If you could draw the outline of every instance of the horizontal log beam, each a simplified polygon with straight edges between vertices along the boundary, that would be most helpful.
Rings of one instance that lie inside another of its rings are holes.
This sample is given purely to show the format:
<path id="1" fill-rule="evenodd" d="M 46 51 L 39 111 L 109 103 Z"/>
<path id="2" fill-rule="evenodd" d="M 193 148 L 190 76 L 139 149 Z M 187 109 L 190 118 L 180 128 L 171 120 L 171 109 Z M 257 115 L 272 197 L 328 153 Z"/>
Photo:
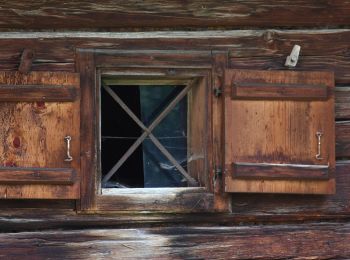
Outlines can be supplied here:
<path id="1" fill-rule="evenodd" d="M 185 2 L 177 0 L 171 2 L 134 0 L 130 1 L 110 0 L 97 3 L 91 0 L 85 0 L 70 2 L 63 2 L 56 0 L 49 3 L 37 3 L 29 1 L 18 0 L 10 2 L 4 2 L 0 4 L 0 27 L 3 31 L 16 29 L 29 30 L 48 29 L 52 30 L 63 29 L 91 29 L 120 30 L 126 28 L 174 28 L 187 27 L 191 28 L 222 27 L 238 28 L 247 27 L 267 27 L 271 26 L 286 27 L 299 27 L 342 26 L 350 24 L 349 14 L 350 10 L 350 4 L 346 1 L 339 0 L 330 2 L 300 0 L 296 1 L 285 1 L 276 3 L 275 1 L 215 1 L 211 0 L 207 1 L 193 0 Z"/>
<path id="2" fill-rule="evenodd" d="M 114 195 L 109 197 L 108 193 L 103 196 L 97 196 L 97 210 L 102 211 L 144 211 L 144 210 L 156 212 L 208 212 L 212 211 L 214 201 L 213 194 L 208 192 L 203 188 L 181 188 L 177 189 L 171 188 L 169 189 L 164 188 L 160 189 L 147 189 L 143 191 L 139 189 L 129 189 L 117 191 L 111 189 L 115 191 Z"/>
<path id="3" fill-rule="evenodd" d="M 255 226 L 233 226 L 229 227 L 215 226 L 158 227 L 126 229 L 115 229 L 61 230 L 57 230 L 34 232 L 4 233 L 0 234 L 0 255 L 8 259 L 15 259 L 27 255 L 34 259 L 44 259 L 48 258 L 63 259 L 95 259 L 101 257 L 115 259 L 166 259 L 170 258 L 181 259 L 205 259 L 209 258 L 216 259 L 344 259 L 350 258 L 350 223 L 309 223 L 300 225 L 290 224 Z"/>

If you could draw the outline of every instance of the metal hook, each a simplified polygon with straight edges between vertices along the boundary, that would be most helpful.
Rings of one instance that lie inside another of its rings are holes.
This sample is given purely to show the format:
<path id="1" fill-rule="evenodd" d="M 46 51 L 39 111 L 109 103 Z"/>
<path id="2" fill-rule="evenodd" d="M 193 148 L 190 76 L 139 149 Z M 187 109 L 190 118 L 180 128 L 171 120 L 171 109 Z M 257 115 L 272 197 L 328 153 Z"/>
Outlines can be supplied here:
<path id="1" fill-rule="evenodd" d="M 298 61 L 299 56 L 301 48 L 299 45 L 294 45 L 293 49 L 292 49 L 291 53 L 286 59 L 285 66 L 290 67 L 292 67 L 291 68 L 296 66 Z"/>
<path id="2" fill-rule="evenodd" d="M 68 158 L 64 159 L 64 161 L 69 162 L 73 160 L 73 158 L 70 154 L 70 143 L 72 139 L 71 136 L 67 136 L 64 138 L 67 144 L 67 157 Z"/>
<path id="3" fill-rule="evenodd" d="M 323 159 L 321 155 L 321 137 L 323 134 L 322 132 L 318 131 L 317 133 L 316 131 L 316 136 L 318 140 L 318 146 L 317 144 L 318 150 L 318 151 L 315 157 L 316 157 L 317 160 L 321 160 Z"/>

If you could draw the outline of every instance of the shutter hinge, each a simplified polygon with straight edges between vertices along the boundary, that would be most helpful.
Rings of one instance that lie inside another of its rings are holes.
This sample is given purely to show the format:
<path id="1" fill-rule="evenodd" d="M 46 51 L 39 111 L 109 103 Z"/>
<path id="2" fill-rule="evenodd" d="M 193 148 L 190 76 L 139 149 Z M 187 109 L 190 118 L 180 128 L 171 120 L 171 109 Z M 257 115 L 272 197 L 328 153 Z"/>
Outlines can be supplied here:
<path id="1" fill-rule="evenodd" d="M 221 96 L 223 92 L 221 88 L 214 88 L 213 92 L 214 92 L 215 97 L 220 97 Z"/>
<path id="2" fill-rule="evenodd" d="M 215 167 L 215 179 L 220 178 L 222 175 L 222 167 L 217 165 Z"/>

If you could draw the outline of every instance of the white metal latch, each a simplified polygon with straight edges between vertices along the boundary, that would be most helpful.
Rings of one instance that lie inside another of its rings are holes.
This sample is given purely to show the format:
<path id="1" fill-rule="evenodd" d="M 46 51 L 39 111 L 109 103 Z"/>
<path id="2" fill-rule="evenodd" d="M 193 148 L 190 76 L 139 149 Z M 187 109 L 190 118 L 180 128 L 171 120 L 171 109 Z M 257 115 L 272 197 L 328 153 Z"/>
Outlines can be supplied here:
<path id="1" fill-rule="evenodd" d="M 286 59 L 285 66 L 290 67 L 295 67 L 297 64 L 301 48 L 299 45 L 294 45 L 293 49 L 292 49 L 291 53 Z"/>

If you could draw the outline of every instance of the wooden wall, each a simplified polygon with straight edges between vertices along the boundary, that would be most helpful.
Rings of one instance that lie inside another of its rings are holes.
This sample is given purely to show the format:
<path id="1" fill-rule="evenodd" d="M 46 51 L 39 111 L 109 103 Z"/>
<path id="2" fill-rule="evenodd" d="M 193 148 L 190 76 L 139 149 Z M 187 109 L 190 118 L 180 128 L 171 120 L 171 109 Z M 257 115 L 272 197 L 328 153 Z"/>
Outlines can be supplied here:
<path id="1" fill-rule="evenodd" d="M 30 1 L 15 1 L 0 3 L 0 61 L 0 70 L 18 70 L 20 57 L 24 48 L 32 48 L 36 52 L 32 70 L 75 71 L 75 48 L 149 49 L 227 50 L 229 54 L 229 64 L 230 68 L 253 69 L 284 69 L 283 65 L 294 44 L 299 44 L 302 48 L 297 70 L 331 70 L 335 72 L 336 79 L 336 120 L 337 194 L 332 196 L 276 195 L 233 194 L 232 199 L 232 210 L 235 217 L 244 221 L 256 221 L 266 219 L 300 219 L 341 218 L 350 216 L 350 160 L 350 117 L 350 2 L 341 0 L 328 1 L 324 0 L 244 1 L 220 1 L 206 0 L 174 1 L 110 0 L 99 3 L 91 0 L 68 2 L 54 0 L 41 3 Z"/>
<path id="2" fill-rule="evenodd" d="M 302 48 L 297 70 L 331 70 L 335 72 L 336 88 L 336 145 L 337 167 L 337 194 L 332 196 L 272 195 L 237 194 L 232 195 L 232 211 L 237 218 L 248 221 L 256 221 L 268 218 L 280 219 L 293 218 L 303 219 L 312 218 L 326 218 L 333 217 L 337 218 L 350 216 L 350 164 L 347 160 L 350 156 L 350 31 L 346 29 L 316 29 L 304 30 L 297 29 L 287 30 L 261 29 L 257 30 L 236 30 L 185 32 L 184 31 L 162 32 L 124 33 L 120 32 L 108 33 L 92 33 L 82 32 L 78 34 L 73 32 L 58 33 L 50 32 L 34 32 L 20 33 L 14 32 L 0 33 L 0 70 L 17 70 L 21 54 L 24 48 L 32 48 L 36 52 L 32 70 L 75 71 L 75 48 L 149 49 L 168 49 L 225 50 L 229 51 L 229 68 L 262 69 L 284 69 L 283 65 L 286 57 L 290 52 L 294 44 L 299 44 Z"/>

